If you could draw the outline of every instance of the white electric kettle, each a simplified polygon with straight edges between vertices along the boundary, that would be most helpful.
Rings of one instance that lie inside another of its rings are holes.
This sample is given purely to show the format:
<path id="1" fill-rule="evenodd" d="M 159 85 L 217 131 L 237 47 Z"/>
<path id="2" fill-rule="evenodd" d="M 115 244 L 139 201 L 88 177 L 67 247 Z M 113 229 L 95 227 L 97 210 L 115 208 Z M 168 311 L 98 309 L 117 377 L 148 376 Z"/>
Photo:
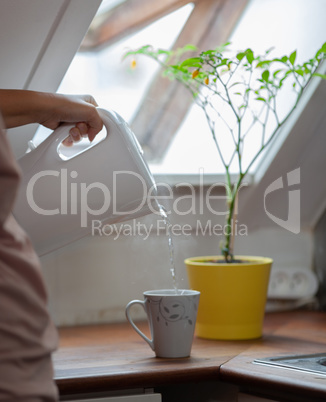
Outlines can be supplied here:
<path id="1" fill-rule="evenodd" d="M 29 235 L 37 253 L 41 256 L 87 235 L 105 234 L 105 225 L 121 222 L 148 214 L 157 210 L 155 182 L 143 157 L 141 148 L 136 138 L 125 121 L 116 112 L 98 109 L 108 135 L 98 143 L 89 145 L 80 152 L 69 157 L 62 155 L 62 142 L 68 135 L 72 125 L 64 125 L 55 130 L 45 141 L 18 160 L 23 176 L 13 212 L 16 219 Z"/>

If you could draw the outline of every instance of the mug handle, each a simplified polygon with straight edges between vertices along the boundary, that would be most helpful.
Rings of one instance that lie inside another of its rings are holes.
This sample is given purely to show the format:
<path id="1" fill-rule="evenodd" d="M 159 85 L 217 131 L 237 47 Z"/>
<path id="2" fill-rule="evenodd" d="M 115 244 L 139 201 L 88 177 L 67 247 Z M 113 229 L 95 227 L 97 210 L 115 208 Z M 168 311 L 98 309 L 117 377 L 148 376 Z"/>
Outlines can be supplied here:
<path id="1" fill-rule="evenodd" d="M 145 304 L 145 302 L 140 300 L 133 300 L 128 303 L 125 310 L 127 321 L 131 324 L 134 329 L 149 345 L 154 352 L 154 347 L 153 340 L 151 340 L 141 331 L 139 329 L 135 324 L 132 319 L 130 313 L 130 309 L 133 305 L 138 304 L 140 304 L 143 308 L 146 313 Z"/>

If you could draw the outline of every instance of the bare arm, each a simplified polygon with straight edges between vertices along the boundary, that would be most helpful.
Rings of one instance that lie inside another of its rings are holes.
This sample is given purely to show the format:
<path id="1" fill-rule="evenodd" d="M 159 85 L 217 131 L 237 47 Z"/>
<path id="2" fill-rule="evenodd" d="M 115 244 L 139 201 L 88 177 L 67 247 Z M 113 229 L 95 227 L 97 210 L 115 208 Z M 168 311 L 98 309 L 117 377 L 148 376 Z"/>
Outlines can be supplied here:
<path id="1" fill-rule="evenodd" d="M 38 123 L 53 130 L 58 127 L 61 123 L 72 123 L 76 125 L 70 131 L 71 137 L 64 141 L 66 145 L 71 145 L 73 141 L 78 141 L 82 136 L 87 135 L 91 141 L 101 131 L 103 124 L 96 108 L 96 101 L 90 95 L 74 96 L 23 90 L 8 90 L 0 89 L 0 108 L 6 127 L 10 128 L 32 123 Z"/>

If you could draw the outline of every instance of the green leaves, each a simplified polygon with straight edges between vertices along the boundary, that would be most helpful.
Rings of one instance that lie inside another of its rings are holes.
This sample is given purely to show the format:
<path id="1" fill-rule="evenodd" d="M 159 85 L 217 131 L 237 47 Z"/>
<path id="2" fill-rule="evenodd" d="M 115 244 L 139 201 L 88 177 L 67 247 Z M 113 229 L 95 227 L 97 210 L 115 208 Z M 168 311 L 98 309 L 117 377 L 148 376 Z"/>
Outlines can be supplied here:
<path id="1" fill-rule="evenodd" d="M 254 55 L 251 49 L 247 49 L 246 53 L 246 57 L 250 65 L 251 63 L 252 65 L 252 63 L 254 60 Z"/>
<path id="2" fill-rule="evenodd" d="M 294 67 L 294 65 L 296 58 L 297 53 L 295 50 L 289 57 L 290 64 L 291 63 Z"/>
<path id="3" fill-rule="evenodd" d="M 326 53 L 326 41 L 316 53 L 315 58 L 319 59 L 319 57 Z"/>
<path id="4" fill-rule="evenodd" d="M 268 70 L 265 70 L 262 74 L 262 80 L 266 82 L 268 82 L 269 77 L 270 73 Z"/>
<path id="5" fill-rule="evenodd" d="M 243 52 L 241 52 L 237 54 L 236 57 L 240 62 L 245 56 L 245 53 Z"/>
<path id="6" fill-rule="evenodd" d="M 253 51 L 249 48 L 244 51 L 245 52 L 240 52 L 236 54 L 236 58 L 240 61 L 242 61 L 245 57 L 250 65 L 251 65 L 254 60 L 254 56 Z"/>
<path id="7" fill-rule="evenodd" d="M 123 60 L 130 56 L 138 55 L 142 55 L 149 56 L 157 60 L 159 56 L 164 55 L 169 56 L 173 53 L 169 50 L 161 49 L 156 49 L 155 51 L 151 45 L 145 45 L 135 50 L 131 50 L 127 52 L 123 55 Z"/>
<path id="8" fill-rule="evenodd" d="M 273 77 L 276 78 L 278 74 L 283 70 L 279 69 L 275 71 L 274 70 Z"/>
<path id="9" fill-rule="evenodd" d="M 229 43 L 199 52 L 196 46 L 189 44 L 175 50 L 155 49 L 148 44 L 137 49 L 128 51 L 123 57 L 133 56 L 132 65 L 133 70 L 137 65 L 134 55 L 142 55 L 153 59 L 161 65 L 164 76 L 171 80 L 176 80 L 182 83 L 190 92 L 194 100 L 204 109 L 209 105 L 210 99 L 217 98 L 231 108 L 237 122 L 240 126 L 242 116 L 251 114 L 254 125 L 258 122 L 253 118 L 260 113 L 254 109 L 258 107 L 272 111 L 275 107 L 277 95 L 284 87 L 293 88 L 293 92 L 299 96 L 313 75 L 326 80 L 326 74 L 316 73 L 319 63 L 326 58 L 326 41 L 317 52 L 315 56 L 301 65 L 297 63 L 297 50 L 293 51 L 289 55 L 273 58 L 270 49 L 259 55 L 255 55 L 251 47 L 233 54 L 229 49 Z M 190 57 L 185 57 L 187 51 L 191 53 Z M 201 87 L 205 88 L 204 95 Z"/>
<path id="10" fill-rule="evenodd" d="M 316 76 L 326 80 L 326 75 L 325 74 L 315 73 L 311 75 Z"/>
<path id="11" fill-rule="evenodd" d="M 183 61 L 180 65 L 180 67 L 194 67 L 201 68 L 202 66 L 201 59 L 198 57 L 193 57 L 195 58 L 190 58 Z"/>
<path id="12" fill-rule="evenodd" d="M 193 51 L 197 51 L 198 49 L 195 45 L 189 44 L 186 45 L 182 48 L 184 52 Z"/>
<path id="13" fill-rule="evenodd" d="M 230 42 L 226 42 L 226 43 L 219 46 L 214 49 L 214 52 L 217 53 L 222 53 L 226 51 L 228 47 L 231 43 Z"/>

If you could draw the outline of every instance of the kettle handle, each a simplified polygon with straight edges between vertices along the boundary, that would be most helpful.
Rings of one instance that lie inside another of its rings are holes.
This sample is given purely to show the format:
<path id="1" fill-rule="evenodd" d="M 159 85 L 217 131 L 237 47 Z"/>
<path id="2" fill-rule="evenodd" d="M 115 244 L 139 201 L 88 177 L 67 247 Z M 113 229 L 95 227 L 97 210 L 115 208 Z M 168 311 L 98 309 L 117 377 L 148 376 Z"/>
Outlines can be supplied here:
<path id="1" fill-rule="evenodd" d="M 62 142 L 69 134 L 70 129 L 76 125 L 69 123 L 65 123 L 54 130 L 46 140 L 37 147 L 41 151 L 39 148 L 43 146 L 50 151 L 49 155 L 55 155 L 56 158 L 60 158 L 58 151 L 59 146 Z M 108 111 L 104 109 L 97 108 L 99 114 L 103 122 L 103 124 L 107 132 L 107 136 L 100 142 L 105 141 L 109 138 L 110 124 L 112 123 L 113 115 Z M 76 155 L 72 155 L 71 158 L 73 158 L 81 153 L 79 151 Z M 87 151 L 91 146 L 82 151 L 83 152 Z"/>
<path id="2" fill-rule="evenodd" d="M 60 126 L 56 129 L 43 141 L 34 149 L 22 156 L 18 161 L 22 169 L 25 174 L 30 171 L 33 171 L 33 167 L 37 164 L 38 160 L 42 159 L 46 154 L 47 165 L 55 167 L 61 165 L 62 161 L 66 162 L 77 157 L 85 152 L 91 151 L 98 145 L 105 145 L 102 143 L 109 141 L 116 141 L 116 136 L 109 134 L 117 132 L 120 138 L 124 143 L 128 150 L 131 158 L 137 162 L 143 153 L 142 149 L 135 136 L 126 122 L 122 119 L 120 115 L 114 111 L 100 108 L 97 108 L 99 114 L 103 122 L 103 124 L 107 132 L 107 135 L 100 142 L 91 144 L 85 147 L 82 151 L 78 151 L 67 159 L 63 159 L 58 150 L 58 148 L 61 143 L 69 134 L 69 130 L 75 126 L 71 123 L 66 123 Z M 139 169 L 141 169 L 141 173 L 147 177 L 150 173 L 144 160 L 139 165 Z"/>

